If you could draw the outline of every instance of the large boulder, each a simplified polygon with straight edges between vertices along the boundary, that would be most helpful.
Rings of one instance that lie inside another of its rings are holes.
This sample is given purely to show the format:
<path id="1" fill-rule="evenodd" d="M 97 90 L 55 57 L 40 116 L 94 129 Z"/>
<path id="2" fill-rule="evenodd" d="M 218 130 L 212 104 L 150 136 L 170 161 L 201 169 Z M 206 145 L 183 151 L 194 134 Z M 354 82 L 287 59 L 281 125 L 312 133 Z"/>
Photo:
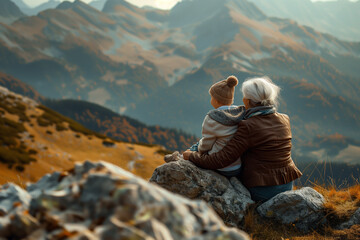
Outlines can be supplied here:
<path id="1" fill-rule="evenodd" d="M 149 182 L 153 182 L 170 191 L 181 195 L 191 199 L 201 199 L 207 202 L 217 213 L 228 226 L 240 227 L 246 211 L 250 205 L 254 203 L 251 199 L 250 193 L 248 191 L 237 178 L 233 177 L 229 180 L 225 177 L 213 171 L 199 168 L 189 161 L 179 159 L 175 159 L 178 161 L 171 161 L 156 168 Z"/>
<path id="2" fill-rule="evenodd" d="M 294 224 L 299 229 L 307 233 L 310 229 L 315 228 L 320 224 L 324 223 L 325 219 L 324 213 L 323 211 L 324 197 L 319 193 L 315 190 L 309 187 L 306 187 L 299 190 L 288 191 L 277 195 L 271 199 L 259 206 L 256 210 L 264 217 L 274 219 L 284 224 Z"/>
<path id="3" fill-rule="evenodd" d="M 190 200 L 154 185 L 118 167 L 108 163 L 102 162 L 96 163 L 86 162 L 82 164 L 78 164 L 68 174 L 60 173 L 54 173 L 46 176 L 35 184 L 29 186 L 28 190 L 32 197 L 29 210 L 22 214 L 15 215 L 0 223 L 7 225 L 7 231 L 0 232 L 0 238 L 8 238 L 16 235 L 18 238 L 37 239 L 143 239 L 151 240 L 160 239 L 168 240 L 185 239 L 249 239 L 246 233 L 234 228 L 228 228 L 215 213 L 205 202 Z"/>
<path id="4" fill-rule="evenodd" d="M 360 208 L 358 208 L 349 220 L 349 221 L 346 222 L 341 224 L 338 228 L 341 229 L 351 228 L 354 225 L 359 225 L 360 223 Z"/>

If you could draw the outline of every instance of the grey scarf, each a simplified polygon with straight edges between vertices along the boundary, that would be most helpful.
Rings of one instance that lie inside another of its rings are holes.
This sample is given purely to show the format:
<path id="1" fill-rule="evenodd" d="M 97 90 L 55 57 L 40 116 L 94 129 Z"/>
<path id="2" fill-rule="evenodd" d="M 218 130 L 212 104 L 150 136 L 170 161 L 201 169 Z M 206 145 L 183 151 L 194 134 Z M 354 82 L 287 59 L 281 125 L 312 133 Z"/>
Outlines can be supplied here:
<path id="1" fill-rule="evenodd" d="M 260 106 L 251 108 L 247 110 L 245 110 L 245 106 L 240 106 L 236 108 L 225 110 L 220 110 L 216 109 L 212 110 L 208 113 L 208 116 L 212 119 L 226 126 L 232 126 L 237 125 L 243 120 L 248 119 L 254 116 L 271 114 L 276 112 L 276 108 L 275 107 L 271 105 L 272 106 Z"/>

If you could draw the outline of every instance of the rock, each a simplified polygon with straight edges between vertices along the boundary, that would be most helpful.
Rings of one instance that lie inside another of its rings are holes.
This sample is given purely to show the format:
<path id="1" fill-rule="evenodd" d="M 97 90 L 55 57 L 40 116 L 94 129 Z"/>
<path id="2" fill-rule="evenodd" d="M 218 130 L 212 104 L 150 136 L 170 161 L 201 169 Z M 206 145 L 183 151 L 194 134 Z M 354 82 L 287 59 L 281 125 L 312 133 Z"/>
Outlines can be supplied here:
<path id="1" fill-rule="evenodd" d="M 47 174 L 40 179 L 39 181 L 34 184 L 30 184 L 27 186 L 27 190 L 29 193 L 33 198 L 37 198 L 43 191 L 51 191 L 57 187 L 58 186 L 61 173 L 59 172 L 55 172 L 51 174 Z"/>
<path id="2" fill-rule="evenodd" d="M 324 213 L 322 212 L 324 201 L 324 197 L 319 193 L 310 187 L 306 187 L 299 190 L 288 191 L 277 195 L 271 199 L 259 206 L 257 210 L 261 216 L 274 219 L 284 224 L 294 224 L 299 229 L 305 232 L 307 232 L 311 229 L 316 227 L 325 220 Z"/>
<path id="3" fill-rule="evenodd" d="M 359 225 L 360 223 L 360 208 L 358 208 L 350 219 L 350 220 L 346 222 L 341 224 L 338 228 L 339 229 L 343 229 L 350 228 L 354 225 Z"/>
<path id="4" fill-rule="evenodd" d="M 137 239 L 155 240 L 160 239 L 172 240 L 183 239 L 249 239 L 246 233 L 236 229 L 226 227 L 219 217 L 205 202 L 198 200 L 190 200 L 178 195 L 171 193 L 166 190 L 148 182 L 114 165 L 103 162 L 96 163 L 87 162 L 77 165 L 67 173 L 55 173 L 45 176 L 38 182 L 29 186 L 28 188 L 33 197 L 28 208 L 30 214 L 18 215 L 0 223 L 4 225 L 4 236 L 0 233 L 0 237 L 7 237 L 14 229 L 18 229 L 19 237 L 27 239 Z M 224 184 L 223 189 L 227 188 Z"/>
<path id="5" fill-rule="evenodd" d="M 24 208 L 28 208 L 31 198 L 31 196 L 24 190 L 18 186 L 14 184 L 10 183 L 9 183 L 2 185 L 0 188 L 0 216 L 2 216 L 6 215 L 14 209 L 20 206 L 23 206 Z"/>
<path id="6" fill-rule="evenodd" d="M 183 160 L 182 155 L 177 151 L 176 151 L 171 154 L 169 154 L 165 155 L 164 159 L 166 163 L 172 162 L 176 161 Z"/>
<path id="7" fill-rule="evenodd" d="M 238 179 L 234 177 L 229 180 L 225 177 L 213 171 L 209 170 L 201 169 L 197 167 L 189 161 L 182 160 L 178 160 L 163 165 L 156 168 L 149 182 L 153 182 L 170 191 L 181 195 L 191 199 L 201 199 L 207 202 L 217 213 L 227 225 L 235 227 L 240 227 L 246 211 L 250 205 L 254 203 L 251 199 L 250 194 L 246 188 L 241 183 Z"/>

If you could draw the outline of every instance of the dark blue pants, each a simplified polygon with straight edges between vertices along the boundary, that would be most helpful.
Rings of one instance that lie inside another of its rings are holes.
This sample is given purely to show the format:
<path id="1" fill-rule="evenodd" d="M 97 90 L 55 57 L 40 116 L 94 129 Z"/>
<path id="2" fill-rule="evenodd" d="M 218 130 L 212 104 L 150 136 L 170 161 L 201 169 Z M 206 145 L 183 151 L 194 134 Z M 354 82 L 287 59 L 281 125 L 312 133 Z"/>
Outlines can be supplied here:
<path id="1" fill-rule="evenodd" d="M 283 185 L 269 186 L 265 186 L 253 187 L 248 189 L 251 195 L 252 200 L 256 201 L 257 202 L 264 202 L 270 199 L 276 195 L 283 192 L 288 191 L 293 189 L 293 182 L 288 183 Z"/>

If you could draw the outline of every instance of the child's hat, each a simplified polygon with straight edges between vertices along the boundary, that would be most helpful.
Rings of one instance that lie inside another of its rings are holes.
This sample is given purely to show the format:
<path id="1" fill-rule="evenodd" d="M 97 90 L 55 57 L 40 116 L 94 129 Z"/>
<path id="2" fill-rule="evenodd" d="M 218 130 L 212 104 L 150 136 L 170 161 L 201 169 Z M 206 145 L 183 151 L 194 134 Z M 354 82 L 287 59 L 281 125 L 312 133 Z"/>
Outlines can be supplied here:
<path id="1" fill-rule="evenodd" d="M 209 90 L 210 95 L 214 98 L 219 102 L 225 105 L 228 105 L 233 103 L 234 97 L 234 91 L 235 87 L 238 83 L 238 79 L 234 76 L 230 76 L 226 79 L 218 82 L 212 85 L 210 89 Z"/>

